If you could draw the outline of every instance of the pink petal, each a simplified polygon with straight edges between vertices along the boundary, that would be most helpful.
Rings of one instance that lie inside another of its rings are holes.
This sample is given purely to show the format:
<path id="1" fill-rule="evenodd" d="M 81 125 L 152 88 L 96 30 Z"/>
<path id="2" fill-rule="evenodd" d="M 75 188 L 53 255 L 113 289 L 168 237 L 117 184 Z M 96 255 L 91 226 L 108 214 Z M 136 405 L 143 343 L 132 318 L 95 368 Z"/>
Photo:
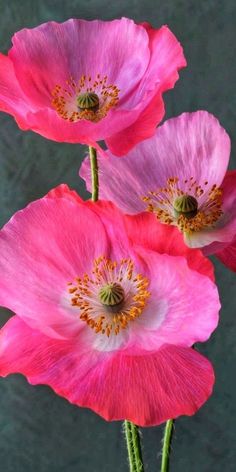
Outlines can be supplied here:
<path id="1" fill-rule="evenodd" d="M 197 249 L 189 249 L 184 242 L 183 237 L 176 227 L 160 224 L 154 215 L 149 213 L 141 213 L 134 216 L 125 216 L 126 228 L 129 238 L 132 243 L 157 252 L 161 254 L 168 254 L 174 256 L 182 256 L 186 259 L 188 264 L 191 269 L 209 277 L 214 281 L 214 267 L 210 260 L 203 256 L 202 252 Z"/>
<path id="2" fill-rule="evenodd" d="M 110 249 L 110 257 L 121 258 L 131 251 L 129 239 L 127 235 L 124 216 L 120 210 L 111 202 L 103 201 L 100 200 L 96 202 L 90 201 L 83 201 L 75 190 L 71 190 L 66 184 L 62 184 L 51 190 L 46 196 L 50 198 L 65 198 L 73 201 L 73 202 L 88 208 L 100 218 L 105 228 L 111 244 Z M 116 224 L 113 224 L 115 220 Z M 115 250 L 113 252 L 113 246 Z"/>
<path id="3" fill-rule="evenodd" d="M 104 201 L 93 202 L 89 200 L 85 202 L 82 200 L 76 191 L 72 190 L 66 184 L 62 184 L 51 190 L 46 197 L 55 198 L 66 198 L 73 201 L 78 204 L 85 205 L 97 214 L 102 220 L 111 238 L 116 239 L 116 244 L 127 247 L 129 243 L 141 246 L 159 253 L 166 253 L 175 256 L 182 256 L 186 258 L 190 268 L 210 277 L 214 282 L 214 267 L 208 258 L 204 257 L 201 251 L 197 249 L 190 249 L 184 242 L 182 234 L 173 226 L 164 225 L 158 222 L 154 215 L 146 212 L 131 216 L 125 215 L 125 218 L 116 206 L 112 202 Z M 116 225 L 112 224 L 116 220 Z"/>
<path id="4" fill-rule="evenodd" d="M 20 316 L 34 328 L 38 328 L 50 335 L 68 337 L 76 334 L 84 325 L 75 315 L 68 298 L 68 283 L 73 282 L 75 277 L 82 275 L 91 270 L 94 258 L 107 254 L 109 248 L 107 236 L 103 225 L 99 217 L 84 206 L 83 211 L 79 210 L 77 203 L 64 199 L 54 199 L 44 198 L 31 204 L 25 209 L 16 213 L 0 233 L 0 251 L 1 255 L 0 266 L 0 304 L 9 308 Z"/>
<path id="5" fill-rule="evenodd" d="M 165 113 L 164 101 L 163 100 L 162 95 L 158 92 L 151 100 L 147 107 L 141 112 L 138 118 L 134 123 L 123 130 L 114 134 L 110 137 L 106 139 L 106 143 L 110 151 L 114 153 L 115 156 L 123 156 L 127 153 L 138 143 L 154 135 L 156 127 L 161 121 Z"/>
<path id="6" fill-rule="evenodd" d="M 163 344 L 168 343 L 191 347 L 194 343 L 206 341 L 210 336 L 218 324 L 218 315 L 220 307 L 219 297 L 216 285 L 206 276 L 201 275 L 194 270 L 190 270 L 184 257 L 174 257 L 164 254 L 161 255 L 155 252 L 144 249 L 140 246 L 136 246 L 135 249 L 147 266 L 146 275 L 150 282 L 149 289 L 151 296 L 140 318 L 142 325 L 140 331 L 138 322 L 134 324 L 133 329 L 134 333 L 127 348 L 128 352 L 136 353 L 136 349 L 153 350 L 160 348 Z M 155 305 L 155 301 L 162 301 L 165 309 L 164 313 L 159 312 Z"/>
<path id="7" fill-rule="evenodd" d="M 183 180 L 193 177 L 201 184 L 208 180 L 210 186 L 214 184 L 220 186 L 224 177 L 228 165 L 230 150 L 230 141 L 228 135 L 214 116 L 204 111 L 200 111 L 192 113 L 185 113 L 176 118 L 168 120 L 158 129 L 153 137 L 140 143 L 123 159 L 118 159 L 107 151 L 107 158 L 100 156 L 99 160 L 100 178 L 100 197 L 114 202 L 124 211 L 131 214 L 142 211 L 147 207 L 140 198 L 149 192 L 165 185 L 168 178 L 176 176 Z M 82 165 L 80 175 L 86 180 L 88 191 L 91 187 L 87 159 Z M 112 174 L 112 184 L 110 178 Z"/>
<path id="8" fill-rule="evenodd" d="M 106 142 L 111 152 L 117 156 L 121 156 L 127 153 L 139 142 L 150 137 L 155 133 L 156 125 L 160 123 L 165 113 L 164 103 L 162 97 L 163 92 L 173 88 L 179 77 L 178 70 L 186 66 L 186 61 L 180 44 L 166 25 L 158 30 L 153 29 L 148 23 L 143 24 L 149 36 L 151 56 L 148 68 L 135 94 L 136 101 L 138 96 L 142 97 L 146 90 L 152 91 L 147 98 L 148 103 L 142 110 L 137 120 L 130 126 L 126 129 L 115 134 L 106 140 Z"/>
<path id="9" fill-rule="evenodd" d="M 46 197 L 51 198 L 65 198 L 71 200 L 75 203 L 81 204 L 85 204 L 85 203 L 76 191 L 70 189 L 67 184 L 61 184 L 56 187 L 50 190 L 46 196 Z"/>
<path id="10" fill-rule="evenodd" d="M 24 29 L 16 33 L 13 38 L 13 46 L 8 55 L 14 67 L 12 70 L 13 82 L 17 82 L 16 106 L 12 100 L 12 111 L 7 110 L 4 103 L 0 106 L 3 111 L 8 111 L 14 115 L 22 129 L 31 129 L 49 139 L 61 142 L 82 143 L 99 147 L 96 142 L 106 139 L 110 140 L 113 151 L 118 155 L 124 153 L 139 140 L 151 136 L 164 113 L 162 93 L 173 87 L 178 77 L 178 69 L 186 65 L 182 49 L 175 37 L 166 27 L 156 30 L 149 25 L 137 25 L 131 20 L 122 17 L 122 19 L 105 22 L 97 20 L 91 21 L 72 19 L 63 23 L 49 22 L 32 29 Z M 72 77 L 77 83 L 84 74 L 94 80 L 98 73 L 103 78 L 107 75 L 107 83 L 119 87 L 119 101 L 117 106 L 111 109 L 106 117 L 96 123 L 84 120 L 74 123 L 61 119 L 52 105 L 52 92 L 57 84 L 65 88 L 67 80 Z M 21 113 L 25 106 L 28 111 L 25 122 L 18 120 L 18 97 L 24 97 Z M 10 78 L 6 77 L 8 93 L 13 87 Z M 125 127 L 127 131 L 126 143 L 122 144 L 119 137 L 120 132 L 123 141 Z M 1 95 L 1 79 L 0 81 L 0 97 Z"/>
<path id="11" fill-rule="evenodd" d="M 90 408 L 107 420 L 120 420 L 127 419 L 141 426 L 148 426 L 160 424 L 170 418 L 175 418 L 181 415 L 193 415 L 211 395 L 214 382 L 214 375 L 212 367 L 208 360 L 197 352 L 189 348 L 167 345 L 157 352 L 136 356 L 126 356 L 124 352 L 100 354 L 96 351 L 86 352 L 81 352 L 78 343 L 64 340 L 51 339 L 39 332 L 30 328 L 17 317 L 12 317 L 1 331 L 1 338 L 0 375 L 5 376 L 11 373 L 20 373 L 26 376 L 31 384 L 46 384 L 52 387 L 56 393 L 64 397 L 71 402 L 81 406 Z"/>
<path id="12" fill-rule="evenodd" d="M 188 236 L 187 243 L 190 247 L 202 247 L 205 255 L 209 255 L 214 254 L 222 250 L 234 240 L 236 233 L 236 171 L 228 171 L 221 186 L 223 192 L 222 197 L 223 202 L 222 206 L 223 214 L 213 228 L 207 228 L 202 231 L 194 233 Z"/>
<path id="13" fill-rule="evenodd" d="M 28 129 L 27 120 L 27 113 L 32 110 L 25 95 L 21 89 L 17 80 L 15 74 L 12 62 L 8 57 L 0 53 L 0 109 L 14 116 L 19 126 L 23 129 Z"/>
<path id="14" fill-rule="evenodd" d="M 13 46 L 9 53 L 10 58 L 12 59 L 18 80 L 29 101 L 38 106 L 37 112 L 28 115 L 29 127 L 46 137 L 57 141 L 78 142 L 92 145 L 113 132 L 131 124 L 139 113 L 123 107 L 122 102 L 126 103 L 126 98 L 137 86 L 145 73 L 149 60 L 150 54 L 148 36 L 144 28 L 136 24 L 131 20 L 122 17 L 122 19 L 105 22 L 97 20 L 91 21 L 72 19 L 60 24 L 55 22 L 49 22 L 32 29 L 24 29 L 15 34 L 13 38 Z M 56 85 L 66 86 L 66 81 L 72 76 L 77 82 L 83 75 L 90 76 L 94 80 L 98 73 L 103 77 L 107 75 L 109 83 L 117 86 L 120 90 L 119 113 L 111 109 L 108 116 L 96 124 L 85 120 L 75 123 L 68 122 L 59 117 L 52 107 L 52 92 Z M 74 50 L 79 51 L 75 61 Z"/>
<path id="15" fill-rule="evenodd" d="M 65 184 L 61 184 L 49 192 L 47 196 L 51 198 L 67 198 L 79 204 L 86 205 L 101 218 L 106 228 L 111 230 L 110 235 L 112 238 L 112 232 L 116 240 L 125 243 L 125 247 L 129 244 L 127 241 L 127 235 L 131 244 L 139 245 L 148 249 L 161 253 L 166 253 L 175 256 L 182 256 L 186 258 L 190 268 L 210 277 L 214 282 L 214 267 L 210 260 L 203 256 L 202 252 L 197 249 L 190 249 L 184 242 L 182 234 L 173 226 L 163 225 L 159 223 L 154 215 L 146 212 L 131 216 L 126 215 L 125 218 L 115 205 L 110 202 L 102 201 L 95 202 L 88 201 L 84 202 L 76 192 L 72 190 Z M 113 220 L 117 221 L 115 227 L 111 224 Z"/>
<path id="16" fill-rule="evenodd" d="M 225 249 L 221 250 L 221 251 L 216 253 L 215 256 L 225 265 L 233 271 L 236 272 L 236 237 L 232 243 L 232 244 L 226 246 Z"/>
<path id="17" fill-rule="evenodd" d="M 121 90 L 121 97 L 129 93 L 137 86 L 145 71 L 149 60 L 148 35 L 143 27 L 135 24 L 132 20 L 123 18 L 119 20 L 107 22 L 96 20 L 90 21 L 71 19 L 62 23 L 48 22 L 32 29 L 24 29 L 16 33 L 13 38 L 13 46 L 9 54 L 14 63 L 17 77 L 25 93 L 36 103 L 41 106 L 50 106 L 52 98 L 51 92 L 57 83 L 63 85 L 71 77 L 78 81 L 84 75 L 94 77 L 99 73 L 102 77 L 108 75 L 109 82 L 118 86 Z M 123 75 L 125 68 L 127 76 Z"/>

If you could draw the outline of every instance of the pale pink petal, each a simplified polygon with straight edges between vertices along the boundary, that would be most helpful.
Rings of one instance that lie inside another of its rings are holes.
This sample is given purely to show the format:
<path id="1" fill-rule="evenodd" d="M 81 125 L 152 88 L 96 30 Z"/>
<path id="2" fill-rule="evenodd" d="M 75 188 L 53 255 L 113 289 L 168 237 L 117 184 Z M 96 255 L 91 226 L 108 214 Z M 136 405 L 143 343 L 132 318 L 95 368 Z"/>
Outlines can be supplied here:
<path id="1" fill-rule="evenodd" d="M 185 236 L 185 240 L 190 247 L 202 247 L 205 255 L 210 255 L 222 250 L 235 239 L 236 231 L 236 171 L 228 171 L 221 186 L 223 192 L 222 195 L 222 208 L 223 214 L 214 227 L 208 229 L 208 228 L 200 232 L 196 232 Z"/>
<path id="2" fill-rule="evenodd" d="M 164 254 L 161 255 L 152 251 L 151 252 L 139 246 L 134 247 L 147 266 L 145 274 L 150 282 L 148 289 L 151 295 L 144 310 L 140 317 L 141 324 L 135 323 L 131 326 L 132 332 L 127 348 L 128 352 L 135 353 L 137 349 L 152 350 L 160 348 L 163 344 L 168 343 L 191 347 L 194 343 L 206 341 L 210 336 L 218 323 L 218 315 L 220 307 L 219 297 L 216 285 L 206 276 L 201 275 L 197 272 L 189 269 L 185 258 L 181 257 L 174 257 Z"/>
<path id="3" fill-rule="evenodd" d="M 75 277 L 82 276 L 92 268 L 94 258 L 107 254 L 109 248 L 108 241 L 103 224 L 96 214 L 84 206 L 80 211 L 77 203 L 64 199 L 56 199 L 44 198 L 31 204 L 25 209 L 17 213 L 3 229 L 0 233 L 0 250 L 1 254 L 0 269 L 1 274 L 0 283 L 0 304 L 9 308 L 28 322 L 31 326 L 42 330 L 48 335 L 68 337 L 75 334 L 85 325 L 78 318 L 77 314 L 70 304 L 68 290 L 68 283 L 73 282 Z"/>
<path id="4" fill-rule="evenodd" d="M 118 159 L 107 151 L 107 158 L 99 156 L 100 180 L 100 197 L 113 201 L 124 211 L 131 214 L 139 212 L 145 209 L 147 205 L 140 199 L 149 192 L 165 185 L 168 178 L 176 176 L 183 180 L 187 179 L 193 176 L 200 185 L 207 181 L 209 186 L 215 185 L 221 185 L 228 165 L 230 150 L 230 141 L 228 135 L 214 116 L 204 111 L 200 111 L 192 113 L 185 113 L 176 118 L 172 118 L 159 127 L 153 137 L 140 143 L 128 153 L 125 159 Z M 88 190 L 91 190 L 90 177 L 88 169 L 88 159 L 82 165 L 80 176 L 86 180 Z M 112 182 L 110 177 L 112 174 Z"/>
<path id="5" fill-rule="evenodd" d="M 214 375 L 212 367 L 208 360 L 193 349 L 167 345 L 157 352 L 146 355 L 126 356 L 122 351 L 115 354 L 94 351 L 86 352 L 81 349 L 78 342 L 52 339 L 29 327 L 17 317 L 12 317 L 1 331 L 0 350 L 0 375 L 5 376 L 11 373 L 20 373 L 26 376 L 31 384 L 47 384 L 58 394 L 77 405 L 90 408 L 108 421 L 128 419 L 141 426 L 148 426 L 160 424 L 170 418 L 175 418 L 181 415 L 193 415 L 211 395 L 214 382 Z"/>

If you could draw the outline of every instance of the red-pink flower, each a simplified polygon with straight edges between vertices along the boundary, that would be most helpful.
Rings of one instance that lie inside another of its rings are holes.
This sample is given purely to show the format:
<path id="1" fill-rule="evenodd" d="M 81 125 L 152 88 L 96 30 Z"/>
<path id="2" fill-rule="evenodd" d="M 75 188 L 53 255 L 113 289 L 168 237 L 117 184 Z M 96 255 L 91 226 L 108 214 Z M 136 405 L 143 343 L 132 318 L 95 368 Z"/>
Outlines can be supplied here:
<path id="1" fill-rule="evenodd" d="M 108 420 L 128 419 L 139 425 L 154 425 L 183 414 L 191 415 L 205 402 L 211 393 L 214 380 L 213 369 L 208 360 L 190 347 L 196 342 L 207 340 L 217 324 L 219 305 L 217 289 L 212 280 L 212 264 L 197 250 L 190 250 L 185 247 L 175 228 L 169 228 L 159 225 L 160 231 L 155 250 L 149 249 L 147 239 L 144 244 L 139 230 L 140 218 L 147 234 L 153 229 L 148 214 L 125 218 L 113 204 L 104 202 L 84 204 L 74 192 L 70 192 L 66 186 L 61 186 L 46 197 L 32 203 L 13 217 L 0 233 L 0 303 L 16 313 L 1 330 L 0 341 L 0 372 L 2 376 L 18 372 L 24 374 L 31 384 L 49 384 L 55 392 L 80 406 L 89 407 Z"/>
<path id="2" fill-rule="evenodd" d="M 147 24 L 137 25 L 130 19 L 124 18 L 106 22 L 71 19 L 63 23 L 49 22 L 32 29 L 23 29 L 13 36 L 13 45 L 7 56 L 0 55 L 0 109 L 14 116 L 20 128 L 24 130 L 32 130 L 50 139 L 61 142 L 82 143 L 96 146 L 96 142 L 104 140 L 115 155 L 123 155 L 138 142 L 153 135 L 156 126 L 161 120 L 164 114 L 163 91 L 173 88 L 178 76 L 178 70 L 186 65 L 182 49 L 176 38 L 166 26 L 156 30 Z"/>
<path id="3" fill-rule="evenodd" d="M 227 133 L 214 116 L 204 111 L 199 111 L 192 113 L 185 113 L 176 118 L 169 119 L 161 126 L 153 137 L 137 145 L 123 160 L 117 160 L 108 150 L 105 157 L 101 155 L 99 159 L 100 179 L 100 196 L 105 199 L 112 200 L 125 212 L 133 214 L 147 209 L 154 213 L 160 222 L 170 225 L 175 225 L 183 233 L 186 244 L 190 247 L 201 247 L 205 255 L 215 254 L 231 269 L 236 270 L 236 171 L 227 171 L 230 153 L 230 140 Z M 80 175 L 86 180 L 89 189 L 90 185 L 89 165 L 87 160 L 83 163 Z"/>

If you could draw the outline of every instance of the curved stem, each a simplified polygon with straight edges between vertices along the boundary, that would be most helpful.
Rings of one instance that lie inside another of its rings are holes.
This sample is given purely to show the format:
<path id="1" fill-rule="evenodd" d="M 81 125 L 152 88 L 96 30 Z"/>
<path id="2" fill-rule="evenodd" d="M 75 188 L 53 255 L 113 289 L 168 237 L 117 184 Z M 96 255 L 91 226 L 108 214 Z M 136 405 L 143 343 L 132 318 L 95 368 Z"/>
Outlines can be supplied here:
<path id="1" fill-rule="evenodd" d="M 138 427 L 136 425 L 129 421 L 125 420 L 124 422 L 124 426 L 126 438 L 128 454 L 129 462 L 130 472 L 144 472 L 144 468 L 142 458 L 141 447 Z"/>
<path id="2" fill-rule="evenodd" d="M 164 435 L 163 442 L 162 455 L 161 472 L 168 472 L 169 470 L 169 459 L 170 453 L 171 441 L 173 433 L 173 428 L 174 420 L 171 419 L 166 422 Z"/>
<path id="3" fill-rule="evenodd" d="M 92 190 L 92 199 L 93 201 L 97 201 L 99 196 L 99 184 L 98 171 L 97 152 L 95 148 L 91 146 L 89 146 L 89 150 L 90 162 L 91 170 Z"/>

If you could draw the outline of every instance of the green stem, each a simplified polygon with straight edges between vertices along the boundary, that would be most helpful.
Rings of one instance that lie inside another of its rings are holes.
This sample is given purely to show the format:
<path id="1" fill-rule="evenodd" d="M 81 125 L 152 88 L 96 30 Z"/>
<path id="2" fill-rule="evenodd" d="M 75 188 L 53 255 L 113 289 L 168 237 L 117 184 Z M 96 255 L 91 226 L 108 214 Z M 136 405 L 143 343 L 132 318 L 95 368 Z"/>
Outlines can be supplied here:
<path id="1" fill-rule="evenodd" d="M 129 462 L 130 472 L 144 472 L 144 468 L 142 458 L 141 447 L 138 427 L 136 425 L 129 421 L 125 420 L 124 422 L 124 426 L 126 438 Z"/>
<path id="2" fill-rule="evenodd" d="M 170 453 L 171 441 L 173 433 L 173 428 L 174 420 L 171 419 L 166 422 L 164 435 L 163 442 L 162 455 L 161 472 L 168 472 L 169 470 L 169 459 Z"/>
<path id="3" fill-rule="evenodd" d="M 89 146 L 89 150 L 90 162 L 91 170 L 92 190 L 92 199 L 93 201 L 97 201 L 99 196 L 99 184 L 98 171 L 97 152 L 95 148 L 91 146 Z"/>

